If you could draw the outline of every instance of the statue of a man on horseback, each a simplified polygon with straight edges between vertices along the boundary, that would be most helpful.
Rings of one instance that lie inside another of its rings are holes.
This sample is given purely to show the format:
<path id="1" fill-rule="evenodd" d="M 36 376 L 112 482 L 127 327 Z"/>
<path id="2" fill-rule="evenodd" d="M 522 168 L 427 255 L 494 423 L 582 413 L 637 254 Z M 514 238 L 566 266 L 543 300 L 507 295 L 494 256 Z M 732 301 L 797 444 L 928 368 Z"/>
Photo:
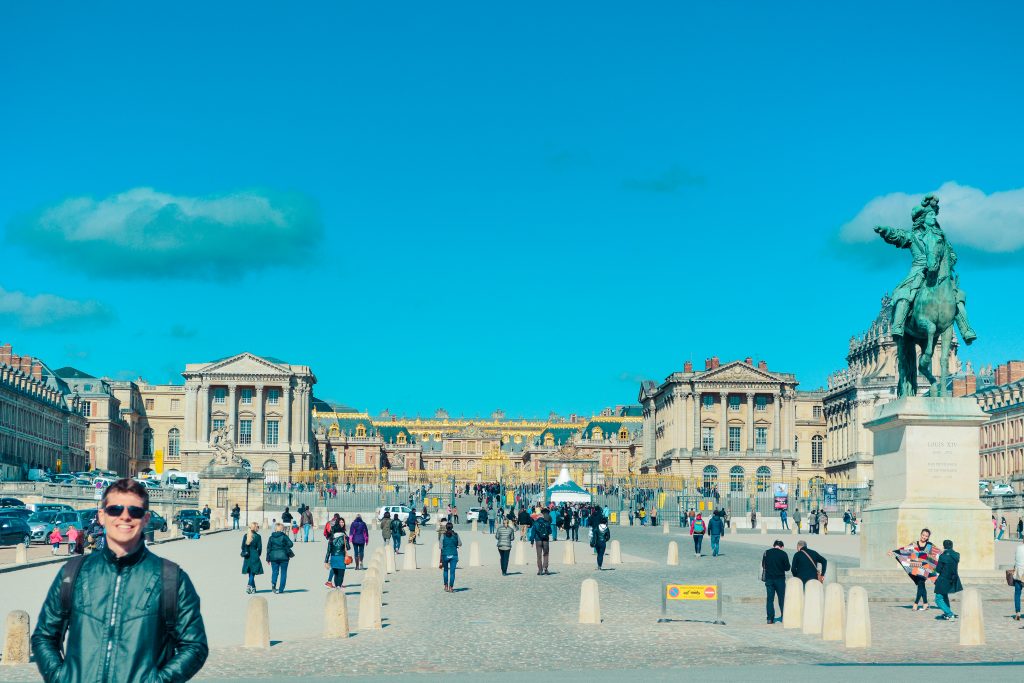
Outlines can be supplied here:
<path id="1" fill-rule="evenodd" d="M 927 195 L 912 212 L 913 227 L 908 231 L 878 225 L 875 230 L 886 242 L 911 251 L 912 261 L 910 273 L 897 287 L 893 295 L 894 305 L 892 325 L 892 334 L 897 345 L 900 378 L 898 388 L 898 396 L 916 395 L 918 370 L 929 380 L 931 396 L 945 396 L 948 371 L 948 360 L 954 321 L 959 327 L 965 343 L 969 345 L 977 338 L 967 319 L 965 294 L 959 289 L 957 278 L 953 271 L 957 258 L 937 220 L 939 201 L 934 195 Z M 937 341 L 942 343 L 940 353 L 941 379 L 935 378 L 931 371 L 932 354 Z"/>

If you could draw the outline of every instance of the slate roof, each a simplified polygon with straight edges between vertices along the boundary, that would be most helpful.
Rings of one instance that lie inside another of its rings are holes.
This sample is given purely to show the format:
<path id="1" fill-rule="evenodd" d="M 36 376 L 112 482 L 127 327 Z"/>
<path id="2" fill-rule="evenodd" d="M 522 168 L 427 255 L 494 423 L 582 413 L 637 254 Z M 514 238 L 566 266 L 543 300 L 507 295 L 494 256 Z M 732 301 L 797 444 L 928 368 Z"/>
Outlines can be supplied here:
<path id="1" fill-rule="evenodd" d="M 77 369 L 69 366 L 66 366 L 54 371 L 55 376 L 65 379 L 96 379 L 95 377 Z"/>

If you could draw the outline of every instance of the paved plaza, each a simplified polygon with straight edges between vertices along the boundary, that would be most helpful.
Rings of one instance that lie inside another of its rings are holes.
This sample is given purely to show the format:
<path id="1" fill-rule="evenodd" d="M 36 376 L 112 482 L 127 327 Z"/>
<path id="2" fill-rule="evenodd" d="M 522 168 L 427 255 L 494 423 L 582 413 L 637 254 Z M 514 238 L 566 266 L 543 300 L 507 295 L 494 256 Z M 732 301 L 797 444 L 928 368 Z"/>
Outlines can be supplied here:
<path id="1" fill-rule="evenodd" d="M 668 535 L 648 527 L 612 527 L 613 537 L 622 543 L 623 563 L 598 573 L 587 543 L 575 543 L 576 566 L 562 565 L 565 540 L 551 543 L 551 576 L 537 577 L 532 552 L 525 567 L 511 567 L 512 575 L 501 577 L 492 536 L 460 527 L 464 545 L 453 595 L 443 592 L 439 570 L 428 566 L 436 533 L 428 527 L 417 550 L 420 570 L 393 573 L 385 586 L 382 631 L 355 633 L 347 640 L 322 640 L 324 596 L 323 542 L 296 545 L 286 594 L 270 594 L 269 573 L 257 578 L 259 594 L 269 600 L 271 647 L 267 652 L 242 648 L 247 598 L 238 555 L 240 532 L 226 532 L 154 546 L 156 552 L 181 564 L 189 572 L 201 596 L 211 655 L 198 680 L 281 680 L 288 677 L 319 679 L 365 674 L 383 681 L 406 673 L 476 681 L 479 674 L 507 672 L 516 680 L 556 672 L 576 672 L 565 680 L 610 680 L 640 668 L 655 679 L 668 678 L 679 668 L 695 668 L 705 680 L 742 680 L 756 677 L 749 665 L 777 667 L 781 676 L 805 671 L 799 667 L 829 666 L 806 674 L 853 681 L 868 675 L 852 664 L 986 664 L 981 678 L 996 673 L 989 665 L 1019 660 L 1024 633 L 1012 618 L 1012 590 L 996 586 L 983 587 L 988 643 L 968 649 L 958 645 L 959 625 L 936 620 L 937 610 L 917 614 L 907 608 L 913 585 L 869 587 L 874 643 L 868 650 L 851 650 L 796 631 L 764 624 L 763 586 L 758 580 L 760 554 L 774 536 L 751 533 L 726 536 L 722 556 L 695 558 L 690 539 L 675 529 Z M 3 574 L 2 612 L 25 608 L 35 619 L 56 564 Z M 714 603 L 681 603 L 669 607 L 670 623 L 659 623 L 661 582 L 722 583 L 725 625 L 714 625 Z M 576 623 L 581 582 L 587 577 L 599 581 L 603 623 L 594 627 Z M 810 544 L 840 566 L 856 566 L 856 537 L 831 536 L 812 538 Z M 346 581 L 351 626 L 355 629 L 362 572 L 348 571 Z M 0 667 L 0 681 L 39 681 L 34 666 Z M 679 541 L 681 565 L 668 568 L 665 561 L 668 541 Z M 480 542 L 482 567 L 468 568 L 470 541 Z M 964 677 L 962 669 L 930 668 L 929 675 Z M 1013 552 L 1013 544 L 1001 543 L 1001 557 Z M 791 552 L 798 537 L 782 536 Z M 368 548 L 380 547 L 379 535 L 375 534 Z"/>

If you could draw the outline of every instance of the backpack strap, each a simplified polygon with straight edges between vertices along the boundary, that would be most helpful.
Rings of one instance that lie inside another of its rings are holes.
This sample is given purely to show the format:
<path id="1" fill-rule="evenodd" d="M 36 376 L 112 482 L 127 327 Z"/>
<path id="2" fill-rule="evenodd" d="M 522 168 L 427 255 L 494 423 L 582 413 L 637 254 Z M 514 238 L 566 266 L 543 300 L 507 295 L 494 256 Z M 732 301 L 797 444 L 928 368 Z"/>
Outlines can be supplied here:
<path id="1" fill-rule="evenodd" d="M 175 563 L 162 557 L 162 568 L 161 573 L 162 585 L 160 606 L 166 634 L 174 634 L 176 626 L 178 613 L 178 587 L 180 576 L 180 567 Z"/>
<path id="2" fill-rule="evenodd" d="M 63 568 L 63 576 L 60 589 L 60 593 L 62 612 L 66 628 L 69 623 L 72 609 L 74 586 L 75 583 L 85 557 L 84 555 L 79 555 L 67 561 Z"/>

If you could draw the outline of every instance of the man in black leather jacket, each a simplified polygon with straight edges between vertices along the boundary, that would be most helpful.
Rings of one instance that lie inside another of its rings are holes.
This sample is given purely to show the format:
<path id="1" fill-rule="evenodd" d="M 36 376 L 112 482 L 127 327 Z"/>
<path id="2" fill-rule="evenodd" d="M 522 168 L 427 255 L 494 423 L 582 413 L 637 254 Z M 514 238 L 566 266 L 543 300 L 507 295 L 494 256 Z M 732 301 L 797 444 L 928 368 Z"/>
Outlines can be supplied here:
<path id="1" fill-rule="evenodd" d="M 99 518 L 105 529 L 106 546 L 82 558 L 70 561 L 61 568 L 51 585 L 32 636 L 32 648 L 41 676 L 47 681 L 90 681 L 140 683 L 185 681 L 193 677 L 206 662 L 208 647 L 198 596 L 187 574 L 169 562 L 165 572 L 165 561 L 150 552 L 143 542 L 143 533 L 149 521 L 147 489 L 129 478 L 112 483 L 104 493 Z M 74 561 L 81 561 L 67 600 L 62 593 L 62 584 Z M 168 595 L 176 595 L 176 605 L 163 598 L 165 574 L 177 583 L 169 583 Z M 67 632 L 67 652 L 61 652 Z"/>

